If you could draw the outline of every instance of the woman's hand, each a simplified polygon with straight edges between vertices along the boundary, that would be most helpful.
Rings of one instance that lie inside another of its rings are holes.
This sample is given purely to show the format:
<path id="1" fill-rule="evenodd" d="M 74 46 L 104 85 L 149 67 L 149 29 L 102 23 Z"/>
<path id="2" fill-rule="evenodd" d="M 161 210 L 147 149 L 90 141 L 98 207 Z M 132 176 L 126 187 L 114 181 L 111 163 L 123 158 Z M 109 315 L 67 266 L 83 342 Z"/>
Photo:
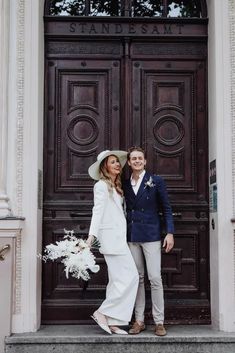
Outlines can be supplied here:
<path id="1" fill-rule="evenodd" d="M 94 236 L 93 235 L 89 235 L 86 241 L 86 243 L 91 249 L 92 244 L 94 240 Z"/>

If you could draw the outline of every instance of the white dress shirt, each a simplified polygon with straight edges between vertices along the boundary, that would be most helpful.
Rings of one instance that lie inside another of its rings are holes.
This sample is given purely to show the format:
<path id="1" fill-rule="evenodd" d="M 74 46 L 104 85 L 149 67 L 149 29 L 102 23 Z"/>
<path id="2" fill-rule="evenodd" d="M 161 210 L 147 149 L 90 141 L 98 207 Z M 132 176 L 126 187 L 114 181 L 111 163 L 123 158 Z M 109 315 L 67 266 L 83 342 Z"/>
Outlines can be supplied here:
<path id="1" fill-rule="evenodd" d="M 131 175 L 130 181 L 134 192 L 136 196 L 137 195 L 138 191 L 144 176 L 146 172 L 144 169 L 143 172 L 140 174 L 137 182 L 134 180 L 133 175 Z"/>

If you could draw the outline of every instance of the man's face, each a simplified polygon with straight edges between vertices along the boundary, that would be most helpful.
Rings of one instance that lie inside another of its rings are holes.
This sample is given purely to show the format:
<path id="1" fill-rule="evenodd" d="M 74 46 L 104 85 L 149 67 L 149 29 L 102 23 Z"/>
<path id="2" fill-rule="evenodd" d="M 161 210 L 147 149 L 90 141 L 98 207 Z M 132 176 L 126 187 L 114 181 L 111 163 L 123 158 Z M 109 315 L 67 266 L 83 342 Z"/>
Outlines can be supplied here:
<path id="1" fill-rule="evenodd" d="M 130 159 L 128 161 L 128 165 L 131 167 L 132 171 L 141 172 L 144 170 L 146 164 L 146 160 L 143 153 L 139 151 L 132 151 L 130 155 Z"/>

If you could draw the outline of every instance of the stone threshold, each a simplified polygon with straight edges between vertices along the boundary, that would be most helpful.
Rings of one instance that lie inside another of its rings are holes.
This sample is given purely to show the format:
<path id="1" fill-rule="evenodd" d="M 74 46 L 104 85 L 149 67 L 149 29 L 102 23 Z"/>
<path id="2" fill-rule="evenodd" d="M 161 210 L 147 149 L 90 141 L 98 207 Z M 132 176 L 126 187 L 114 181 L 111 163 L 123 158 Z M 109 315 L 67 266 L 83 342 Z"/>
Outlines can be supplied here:
<path id="1" fill-rule="evenodd" d="M 153 326 L 148 326 L 147 329 L 138 335 L 118 335 L 114 334 L 110 335 L 102 331 L 98 326 L 94 325 L 43 325 L 37 332 L 31 333 L 12 334 L 10 337 L 6 337 L 5 342 L 6 345 L 37 344 L 53 344 L 100 343 L 147 343 L 194 343 L 233 343 L 235 346 L 235 332 L 231 333 L 224 332 L 213 329 L 211 326 L 203 325 L 192 325 L 184 326 L 178 325 L 166 326 L 167 334 L 165 337 L 159 337 L 154 335 Z"/>

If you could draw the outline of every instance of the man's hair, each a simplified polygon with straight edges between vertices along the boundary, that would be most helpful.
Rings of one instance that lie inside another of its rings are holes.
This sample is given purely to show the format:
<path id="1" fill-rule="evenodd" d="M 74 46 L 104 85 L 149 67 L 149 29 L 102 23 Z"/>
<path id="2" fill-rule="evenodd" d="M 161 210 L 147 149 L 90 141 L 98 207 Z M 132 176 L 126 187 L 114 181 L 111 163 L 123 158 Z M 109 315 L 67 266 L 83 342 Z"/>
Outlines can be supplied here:
<path id="1" fill-rule="evenodd" d="M 142 152 L 144 156 L 145 160 L 146 158 L 147 160 L 146 151 L 140 147 L 136 146 L 133 146 L 129 148 L 128 151 L 127 156 L 127 160 L 130 160 L 130 154 L 134 151 Z"/>

